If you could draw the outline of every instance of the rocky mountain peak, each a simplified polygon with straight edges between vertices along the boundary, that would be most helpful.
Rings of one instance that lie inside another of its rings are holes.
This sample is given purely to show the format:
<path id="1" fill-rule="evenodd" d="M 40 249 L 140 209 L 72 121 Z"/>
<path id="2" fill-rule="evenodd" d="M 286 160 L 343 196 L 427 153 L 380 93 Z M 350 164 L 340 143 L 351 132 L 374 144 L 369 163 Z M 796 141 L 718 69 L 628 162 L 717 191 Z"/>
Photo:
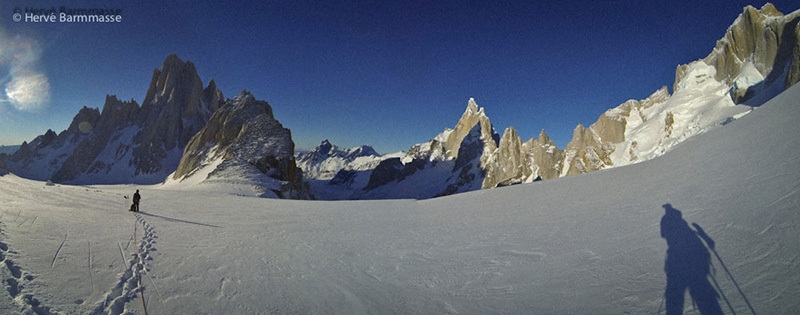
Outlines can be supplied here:
<path id="1" fill-rule="evenodd" d="M 335 149 L 335 146 L 330 143 L 328 139 L 324 139 L 321 143 L 315 150 L 317 152 L 321 153 L 332 154 L 334 149 Z"/>
<path id="2" fill-rule="evenodd" d="M 256 97 L 250 92 L 246 90 L 243 90 L 232 99 L 233 100 L 228 101 L 226 105 L 231 104 L 235 107 L 234 111 L 252 115 L 266 115 L 270 119 L 274 119 L 273 111 L 270 105 L 265 101 L 256 99 Z"/>
<path id="3" fill-rule="evenodd" d="M 66 131 L 68 134 L 75 135 L 86 134 L 90 133 L 99 120 L 101 115 L 99 110 L 96 108 L 89 108 L 84 106 L 74 117 L 71 123 Z"/>
<path id="4" fill-rule="evenodd" d="M 565 157 L 565 152 L 557 147 L 555 143 L 551 140 L 543 129 L 539 135 L 538 139 L 532 139 L 525 143 L 527 149 L 532 160 L 529 165 L 532 170 L 531 174 L 525 180 L 529 182 L 539 179 L 550 179 L 559 177 L 562 167 L 562 163 Z"/>
<path id="5" fill-rule="evenodd" d="M 542 143 L 551 143 L 552 141 L 547 134 L 544 129 L 542 129 L 539 135 L 537 140 Z"/>
<path id="6" fill-rule="evenodd" d="M 163 61 L 161 69 L 154 69 L 153 77 L 143 102 L 143 106 L 159 105 L 161 106 L 177 104 L 185 104 L 193 98 L 200 98 L 196 93 L 202 91 L 202 82 L 193 63 L 183 61 L 176 54 L 171 54 Z"/>
<path id="7" fill-rule="evenodd" d="M 100 117 L 94 128 L 99 128 L 102 132 L 111 133 L 116 129 L 132 123 L 136 120 L 140 108 L 138 103 L 134 100 L 126 101 L 121 101 L 114 95 L 107 95 Z"/>
<path id="8" fill-rule="evenodd" d="M 468 113 L 471 115 L 476 115 L 483 112 L 483 108 L 479 108 L 474 98 L 470 98 L 468 101 L 467 110 L 466 108 L 466 113 Z"/>
<path id="9" fill-rule="evenodd" d="M 226 101 L 214 114 L 203 128 L 191 138 L 184 151 L 179 164 L 172 178 L 176 180 L 182 180 L 192 175 L 197 171 L 207 166 L 203 161 L 216 160 L 221 161 L 203 180 L 211 180 L 225 178 L 234 174 L 248 178 L 256 185 L 261 184 L 273 187 L 262 193 L 284 198 L 311 198 L 310 189 L 305 186 L 301 171 L 297 168 L 294 156 L 294 144 L 291 138 L 291 131 L 283 126 L 274 118 L 271 106 L 266 101 L 258 100 L 249 92 L 243 90 L 235 97 Z"/>
<path id="10" fill-rule="evenodd" d="M 212 78 L 203 92 L 203 101 L 206 102 L 205 110 L 206 110 L 212 113 L 218 109 L 224 101 L 224 97 L 221 91 L 217 87 L 215 82 Z"/>
<path id="11" fill-rule="evenodd" d="M 349 158 L 353 158 L 364 156 L 380 156 L 380 155 L 372 146 L 368 145 L 362 145 L 360 146 L 351 148 L 346 150 L 347 156 Z"/>
<path id="12" fill-rule="evenodd" d="M 782 90 L 792 85 L 800 75 L 800 61 L 795 51 L 800 50 L 800 31 L 797 26 L 800 19 L 800 12 L 795 12 L 789 15 L 785 15 L 778 11 L 772 3 L 767 3 L 760 10 L 750 6 L 745 7 L 742 13 L 727 30 L 725 35 L 722 39 L 718 40 L 715 49 L 703 60 L 708 64 L 714 66 L 716 70 L 715 79 L 726 84 L 732 88 L 731 93 L 735 103 L 745 102 L 767 86 L 777 82 L 782 85 Z M 789 69 L 788 74 L 784 69 Z"/>
<path id="13" fill-rule="evenodd" d="M 448 135 L 444 145 L 446 157 L 449 159 L 454 159 L 458 157 L 460 147 L 464 139 L 477 124 L 481 132 L 480 137 L 487 145 L 493 145 L 496 147 L 499 141 L 499 136 L 493 128 L 489 119 L 486 115 L 484 109 L 479 107 L 473 98 L 470 98 L 466 109 L 459 120 L 456 125 Z"/>
<path id="14" fill-rule="evenodd" d="M 183 62 L 177 55 L 171 54 L 164 61 L 161 69 L 155 69 L 150 85 L 141 108 L 141 113 L 138 117 L 138 122 L 142 129 L 134 138 L 133 164 L 137 165 L 136 174 L 147 174 L 159 172 L 178 165 L 163 165 L 164 157 L 168 156 L 168 151 L 180 150 L 185 147 L 191 137 L 197 133 L 206 123 L 222 102 L 222 93 L 216 89 L 216 84 L 211 81 L 205 90 L 193 62 Z"/>
<path id="15" fill-rule="evenodd" d="M 532 171 L 530 164 L 531 160 L 529 159 L 527 150 L 514 127 L 507 127 L 500 140 L 496 150 L 483 166 L 486 171 L 486 175 L 482 184 L 482 189 L 508 185 L 520 182 L 531 175 Z"/>

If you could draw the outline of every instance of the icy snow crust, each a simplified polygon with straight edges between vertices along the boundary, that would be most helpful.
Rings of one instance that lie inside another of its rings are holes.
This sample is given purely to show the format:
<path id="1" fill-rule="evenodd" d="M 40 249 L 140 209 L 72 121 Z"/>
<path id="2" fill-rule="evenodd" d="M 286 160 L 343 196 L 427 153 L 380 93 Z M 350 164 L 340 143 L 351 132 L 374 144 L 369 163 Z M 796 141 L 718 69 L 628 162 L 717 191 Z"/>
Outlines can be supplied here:
<path id="1" fill-rule="evenodd" d="M 664 311 L 666 241 L 659 235 L 664 203 L 671 203 L 688 223 L 697 223 L 717 244 L 710 254 L 714 272 L 710 276 L 724 313 L 790 314 L 800 308 L 800 237 L 800 161 L 799 86 L 795 86 L 746 116 L 687 141 L 659 158 L 629 166 L 502 189 L 483 190 L 422 201 L 407 200 L 319 202 L 240 197 L 211 190 L 184 190 L 159 186 L 51 186 L 10 174 L 0 177 L 0 275 L 5 289 L 0 300 L 0 313 L 143 314 L 145 306 L 150 314 L 248 314 L 252 313 L 357 314 L 411 313 L 416 314 L 658 314 Z M 129 213 L 127 198 L 136 188 L 142 191 L 141 213 Z M 685 314 L 697 314 L 687 293 Z"/>

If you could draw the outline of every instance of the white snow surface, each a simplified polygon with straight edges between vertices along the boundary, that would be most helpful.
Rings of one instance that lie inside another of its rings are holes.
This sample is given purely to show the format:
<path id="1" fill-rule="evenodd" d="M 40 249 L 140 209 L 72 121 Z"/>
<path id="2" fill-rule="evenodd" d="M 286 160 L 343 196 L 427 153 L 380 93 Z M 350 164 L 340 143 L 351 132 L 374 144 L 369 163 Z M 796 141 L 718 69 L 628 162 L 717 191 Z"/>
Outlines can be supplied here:
<path id="1" fill-rule="evenodd" d="M 720 296 L 719 303 L 725 314 L 791 314 L 800 308 L 800 172 L 800 125 L 796 122 L 800 109 L 800 85 L 796 85 L 741 119 L 688 140 L 658 158 L 636 164 L 569 177 L 425 200 L 303 201 L 243 197 L 221 192 L 153 186 L 50 186 L 10 174 L 0 177 L 0 273 L 5 289 L 0 296 L 0 313 L 123 314 L 205 314 L 375 314 L 398 313 L 427 314 L 664 314 L 666 242 L 659 233 L 664 204 L 671 203 L 688 223 L 697 223 L 717 244 L 710 255 L 714 272 L 707 276 Z M 128 213 L 129 196 L 136 188 L 142 191 L 141 213 Z M 685 314 L 698 314 L 687 293 Z"/>
<path id="2" fill-rule="evenodd" d="M 635 107 L 628 116 L 620 119 L 626 119 L 625 141 L 616 144 L 614 152 L 611 157 L 614 166 L 622 166 L 652 159 L 662 155 L 689 138 L 741 117 L 751 109 L 749 106 L 734 104 L 729 95 L 730 88 L 724 83 L 715 80 L 716 69 L 700 60 L 689 64 L 683 79 L 677 85 L 673 94 L 662 101 L 640 110 Z M 672 115 L 672 125 L 667 128 L 666 122 L 669 115 Z M 608 111 L 606 115 L 621 111 L 619 107 Z M 662 90 L 653 93 L 656 97 Z"/>

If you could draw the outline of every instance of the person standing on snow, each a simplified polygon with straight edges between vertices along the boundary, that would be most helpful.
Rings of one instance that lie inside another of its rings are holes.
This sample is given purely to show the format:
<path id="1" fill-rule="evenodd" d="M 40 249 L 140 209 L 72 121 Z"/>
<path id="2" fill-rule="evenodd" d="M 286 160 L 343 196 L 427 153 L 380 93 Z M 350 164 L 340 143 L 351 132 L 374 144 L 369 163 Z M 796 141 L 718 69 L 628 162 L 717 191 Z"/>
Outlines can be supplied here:
<path id="1" fill-rule="evenodd" d="M 133 193 L 133 198 L 134 212 L 139 212 L 139 204 L 141 197 L 139 193 L 139 192 L 138 188 L 134 194 Z"/>

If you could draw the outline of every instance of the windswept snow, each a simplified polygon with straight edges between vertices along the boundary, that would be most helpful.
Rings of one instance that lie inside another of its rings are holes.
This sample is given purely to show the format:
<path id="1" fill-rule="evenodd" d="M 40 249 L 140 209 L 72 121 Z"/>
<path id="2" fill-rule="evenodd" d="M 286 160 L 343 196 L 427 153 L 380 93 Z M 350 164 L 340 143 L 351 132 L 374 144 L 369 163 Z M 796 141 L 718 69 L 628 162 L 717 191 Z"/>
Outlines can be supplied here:
<path id="1" fill-rule="evenodd" d="M 530 184 L 472 192 L 428 200 L 343 201 L 333 202 L 280 200 L 236 196 L 209 190 L 180 190 L 174 187 L 121 185 L 109 186 L 49 186 L 10 174 L 0 177 L 0 272 L 5 289 L 0 300 L 0 313 L 144 314 L 180 314 L 307 313 L 320 314 L 411 313 L 420 314 L 657 314 L 664 313 L 666 278 L 665 259 L 668 247 L 661 233 L 662 205 L 670 203 L 688 224 L 696 223 L 715 242 L 713 249 L 702 247 L 714 266 L 708 278 L 688 281 L 710 283 L 721 309 L 727 314 L 791 314 L 800 307 L 800 167 L 800 125 L 796 122 L 799 112 L 800 86 L 796 85 L 741 119 L 688 140 L 659 158 L 628 166 Z M 128 196 L 137 188 L 142 191 L 141 213 L 130 213 Z M 687 292 L 684 313 L 698 314 Z"/>

